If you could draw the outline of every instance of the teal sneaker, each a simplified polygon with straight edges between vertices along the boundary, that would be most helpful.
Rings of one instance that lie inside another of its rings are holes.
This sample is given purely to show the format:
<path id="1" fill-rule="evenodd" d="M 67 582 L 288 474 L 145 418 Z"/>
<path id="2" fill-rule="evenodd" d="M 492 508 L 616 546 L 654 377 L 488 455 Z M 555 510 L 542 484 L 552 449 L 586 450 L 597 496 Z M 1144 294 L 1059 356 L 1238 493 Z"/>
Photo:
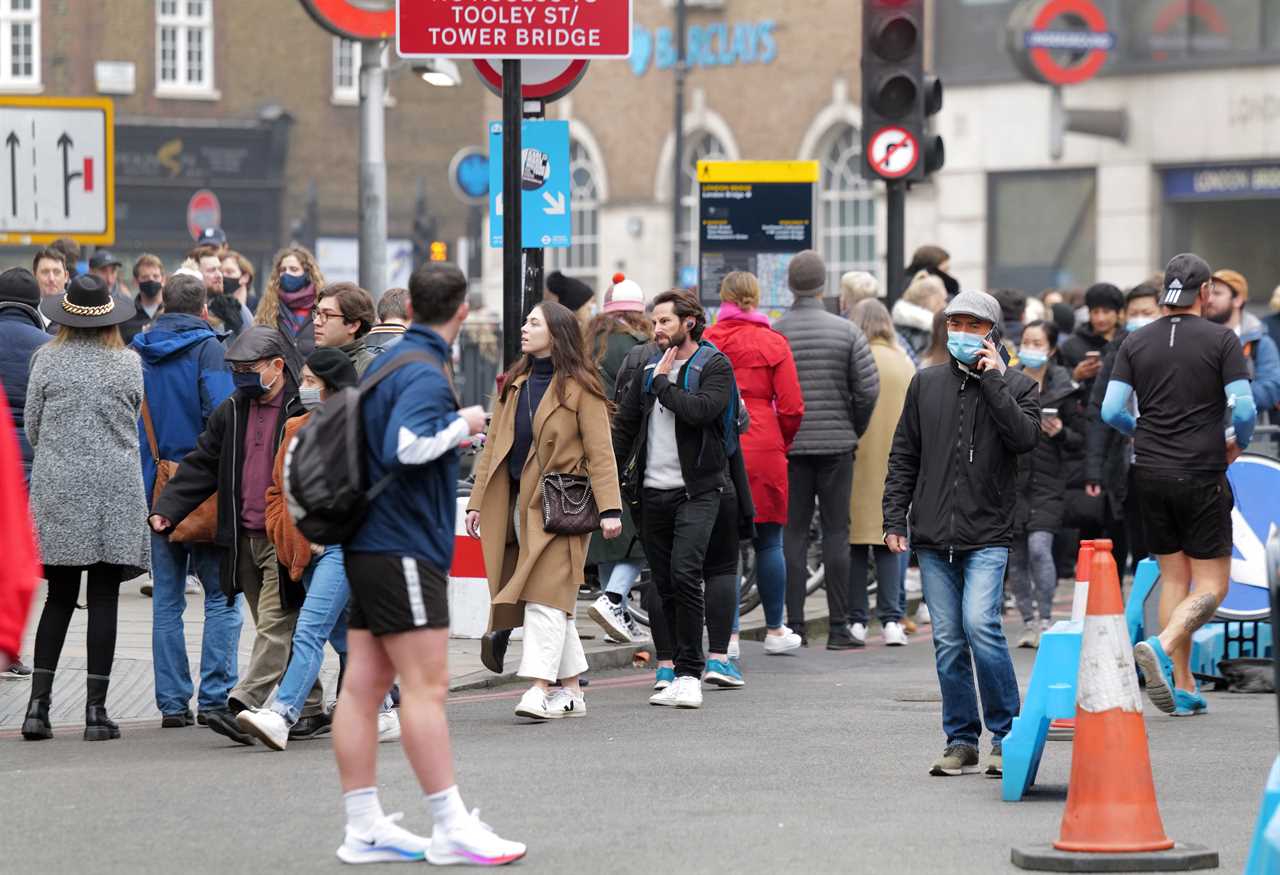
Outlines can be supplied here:
<path id="1" fill-rule="evenodd" d="M 706 663 L 706 670 L 703 681 L 711 685 L 724 688 L 739 688 L 744 686 L 745 682 L 739 669 L 732 661 L 710 660 Z"/>
<path id="2" fill-rule="evenodd" d="M 673 668 L 659 668 L 656 673 L 655 682 L 652 688 L 656 691 L 664 690 L 674 682 L 676 676 Z"/>
<path id="3" fill-rule="evenodd" d="M 1174 688 L 1173 696 L 1175 705 L 1174 716 L 1193 716 L 1207 712 L 1207 701 L 1197 692 L 1190 692 L 1182 689 Z"/>
<path id="4" fill-rule="evenodd" d="M 1173 714 L 1175 710 L 1173 667 L 1158 638 L 1153 636 L 1135 645 L 1134 652 L 1135 661 L 1143 673 L 1146 683 L 1146 693 L 1153 704 L 1164 713 Z"/>

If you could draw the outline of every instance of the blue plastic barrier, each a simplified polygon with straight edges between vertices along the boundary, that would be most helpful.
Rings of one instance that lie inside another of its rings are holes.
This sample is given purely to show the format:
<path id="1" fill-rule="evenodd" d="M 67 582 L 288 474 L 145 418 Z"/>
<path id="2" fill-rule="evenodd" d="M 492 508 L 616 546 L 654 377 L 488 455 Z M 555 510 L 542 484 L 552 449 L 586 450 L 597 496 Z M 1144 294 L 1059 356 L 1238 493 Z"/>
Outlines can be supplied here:
<path id="1" fill-rule="evenodd" d="M 1245 875 L 1274 875 L 1280 871 L 1280 755 L 1273 764 L 1265 789 L 1248 859 L 1246 864 Z"/>
<path id="2" fill-rule="evenodd" d="M 1020 801 L 1034 783 L 1052 720 L 1075 717 L 1076 688 L 1083 628 L 1083 622 L 1059 621 L 1041 637 L 1029 685 L 1020 713 L 1002 744 L 1003 767 L 1002 796 L 1003 801 Z"/>
<path id="3" fill-rule="evenodd" d="M 1126 622 L 1131 640 L 1134 644 L 1146 638 L 1144 609 L 1146 601 L 1159 580 L 1159 567 L 1157 561 L 1150 558 L 1139 561 L 1125 609 Z"/>

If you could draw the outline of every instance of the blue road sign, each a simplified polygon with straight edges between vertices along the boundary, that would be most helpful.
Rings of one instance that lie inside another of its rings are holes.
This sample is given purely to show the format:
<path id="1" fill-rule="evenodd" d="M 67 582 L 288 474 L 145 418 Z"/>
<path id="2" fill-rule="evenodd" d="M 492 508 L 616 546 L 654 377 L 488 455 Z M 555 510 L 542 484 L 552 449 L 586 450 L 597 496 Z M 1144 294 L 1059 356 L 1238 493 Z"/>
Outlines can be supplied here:
<path id="1" fill-rule="evenodd" d="M 1280 463 L 1266 457 L 1248 454 L 1240 458 L 1227 469 L 1235 500 L 1233 512 L 1233 551 L 1231 567 L 1231 585 L 1218 613 L 1220 617 L 1236 620 L 1265 620 L 1269 618 L 1268 579 L 1266 569 L 1265 546 L 1272 524 L 1280 525 Z"/>
<path id="2" fill-rule="evenodd" d="M 529 120 L 522 123 L 521 141 L 522 151 L 521 173 L 522 195 L 522 248 L 568 248 L 571 244 L 569 134 L 568 122 L 564 120 Z M 502 147 L 502 123 L 492 121 L 489 125 L 489 156 L 490 246 L 496 248 L 503 247 L 502 199 L 503 195 Z"/>
<path id="3" fill-rule="evenodd" d="M 456 195 L 466 203 L 482 204 L 486 201 L 489 188 L 489 177 L 488 156 L 477 147 L 465 147 L 455 154 L 450 165 L 450 181 Z"/>

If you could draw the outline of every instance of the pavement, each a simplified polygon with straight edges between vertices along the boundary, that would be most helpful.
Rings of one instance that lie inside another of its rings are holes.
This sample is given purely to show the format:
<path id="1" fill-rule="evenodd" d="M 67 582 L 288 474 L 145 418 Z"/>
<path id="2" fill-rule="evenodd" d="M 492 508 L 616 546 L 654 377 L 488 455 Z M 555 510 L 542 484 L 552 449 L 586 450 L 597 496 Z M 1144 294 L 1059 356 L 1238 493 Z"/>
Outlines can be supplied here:
<path id="1" fill-rule="evenodd" d="M 448 707 L 460 792 L 501 833 L 531 846 L 519 871 L 650 873 L 661 867 L 681 872 L 748 873 L 861 871 L 1011 874 L 1010 847 L 1051 841 L 1058 833 L 1070 770 L 1071 746 L 1050 742 L 1041 766 L 1039 785 L 1020 803 L 1002 803 L 998 782 L 984 777 L 931 778 L 927 766 L 941 750 L 940 700 L 928 636 L 917 635 L 906 648 L 884 648 L 876 637 L 865 650 L 833 653 L 816 646 L 786 656 L 766 657 L 757 643 L 743 642 L 744 689 L 707 692 L 703 710 L 679 711 L 646 705 L 651 673 L 627 668 L 593 673 L 585 719 L 521 725 L 511 714 L 520 687 L 454 692 Z M 6 830 L 0 871 L 143 873 L 176 866 L 190 873 L 337 871 L 343 819 L 329 738 L 293 743 L 285 753 L 236 746 L 204 729 L 161 730 L 150 720 L 125 727 L 123 740 L 102 744 L 85 744 L 73 726 L 36 745 L 0 732 L 0 809 L 28 828 Z M 1169 836 L 1217 849 L 1223 871 L 1242 871 L 1266 773 L 1277 749 L 1271 696 L 1208 693 L 1208 716 L 1174 719 L 1147 708 L 1146 723 L 1161 814 Z M 405 826 L 426 832 L 430 819 L 400 746 L 379 748 L 381 797 L 386 811 L 406 811 Z M 1035 652 L 1014 650 L 1015 666 L 1024 690 Z"/>

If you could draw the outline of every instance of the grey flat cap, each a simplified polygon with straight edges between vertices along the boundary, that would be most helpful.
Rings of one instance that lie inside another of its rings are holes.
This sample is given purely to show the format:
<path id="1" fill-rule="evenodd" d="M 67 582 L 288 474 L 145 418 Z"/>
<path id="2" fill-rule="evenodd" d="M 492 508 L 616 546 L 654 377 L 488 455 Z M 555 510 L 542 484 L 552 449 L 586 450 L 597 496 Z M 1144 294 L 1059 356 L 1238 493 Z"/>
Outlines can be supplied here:
<path id="1" fill-rule="evenodd" d="M 989 322 L 994 326 L 999 326 L 1003 325 L 1002 312 L 999 302 L 991 295 L 985 292 L 973 290 L 965 290 L 956 295 L 945 309 L 945 316 L 962 315 L 968 315 Z"/>
<path id="2" fill-rule="evenodd" d="M 246 330 L 226 349 L 224 357 L 228 363 L 247 363 L 279 357 L 286 357 L 285 342 L 278 329 L 254 324 Z"/>

